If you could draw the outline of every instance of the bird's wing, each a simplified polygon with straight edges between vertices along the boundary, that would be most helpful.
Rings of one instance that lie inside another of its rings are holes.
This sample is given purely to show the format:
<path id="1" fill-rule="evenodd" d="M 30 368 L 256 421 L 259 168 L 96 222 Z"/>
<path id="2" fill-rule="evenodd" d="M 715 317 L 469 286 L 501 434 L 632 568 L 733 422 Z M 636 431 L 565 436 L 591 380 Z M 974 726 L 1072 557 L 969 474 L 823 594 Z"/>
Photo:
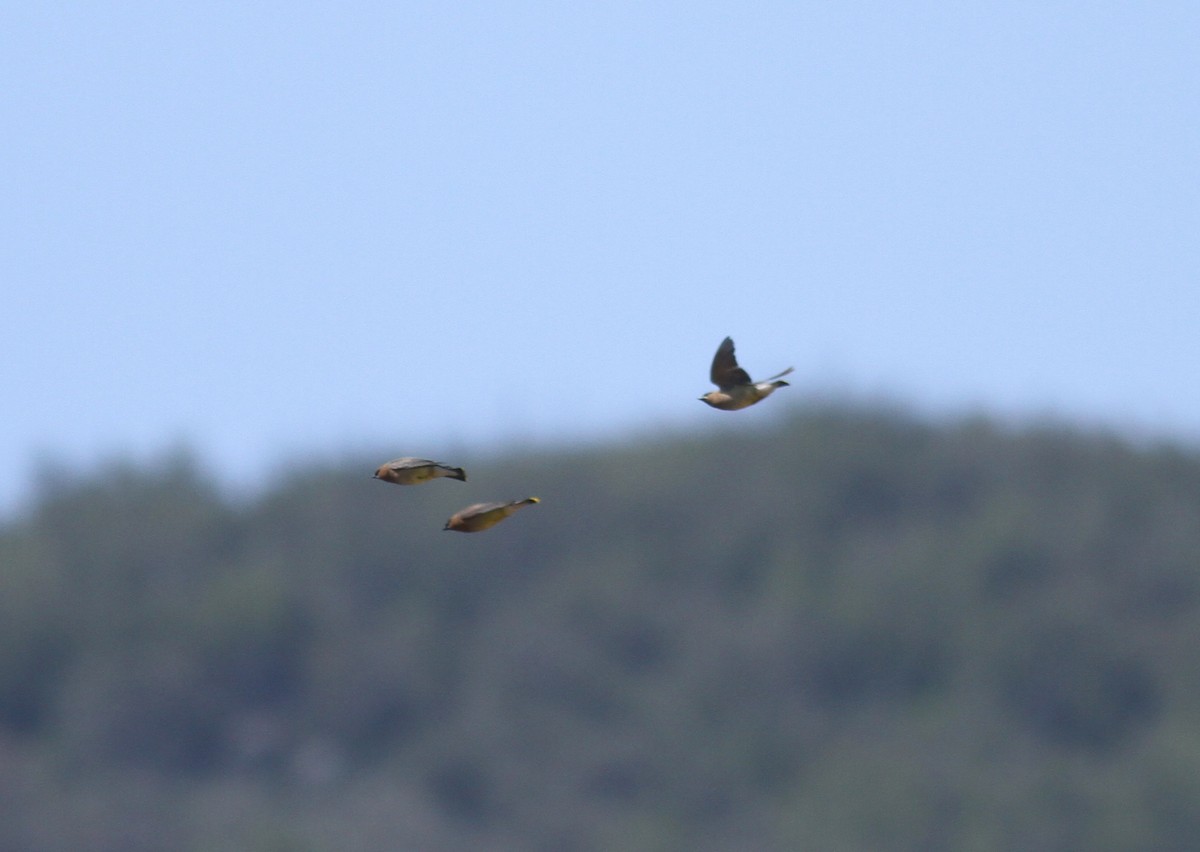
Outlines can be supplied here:
<path id="1" fill-rule="evenodd" d="M 489 502 L 487 503 L 481 503 L 473 504 L 461 510 L 458 514 L 464 517 L 472 516 L 490 511 L 508 505 L 507 503 L 499 502 Z"/>
<path id="2" fill-rule="evenodd" d="M 410 469 L 423 467 L 435 464 L 429 460 L 409 457 L 404 457 L 393 460 L 387 464 L 393 469 Z"/>
<path id="3" fill-rule="evenodd" d="M 731 337 L 726 337 L 719 346 L 714 357 L 710 372 L 710 378 L 713 384 L 724 390 L 737 385 L 751 384 L 751 380 L 746 371 L 738 366 Z"/>
<path id="4" fill-rule="evenodd" d="M 791 373 L 794 371 L 794 367 L 789 367 L 783 371 L 762 381 L 768 382 L 773 381 Z"/>

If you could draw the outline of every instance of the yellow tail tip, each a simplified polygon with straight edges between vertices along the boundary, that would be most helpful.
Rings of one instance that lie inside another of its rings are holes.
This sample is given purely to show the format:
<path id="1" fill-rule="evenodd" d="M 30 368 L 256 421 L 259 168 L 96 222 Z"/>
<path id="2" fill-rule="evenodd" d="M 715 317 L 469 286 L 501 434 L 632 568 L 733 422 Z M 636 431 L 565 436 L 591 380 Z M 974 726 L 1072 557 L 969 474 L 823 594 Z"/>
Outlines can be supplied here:
<path id="1" fill-rule="evenodd" d="M 536 504 L 541 502 L 539 498 L 537 497 L 529 497 L 526 502 L 532 503 Z"/>

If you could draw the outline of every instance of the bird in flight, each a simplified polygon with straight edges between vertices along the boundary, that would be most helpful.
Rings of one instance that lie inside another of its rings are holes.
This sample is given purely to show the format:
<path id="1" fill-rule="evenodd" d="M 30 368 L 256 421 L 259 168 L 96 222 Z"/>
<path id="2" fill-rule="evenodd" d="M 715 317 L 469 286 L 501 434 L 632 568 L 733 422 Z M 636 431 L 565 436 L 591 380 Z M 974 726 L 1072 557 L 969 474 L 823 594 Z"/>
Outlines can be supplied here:
<path id="1" fill-rule="evenodd" d="M 748 373 L 737 364 L 732 337 L 726 337 L 716 351 L 710 371 L 710 379 L 719 389 L 707 393 L 699 399 L 712 407 L 723 410 L 738 410 L 752 405 L 767 397 L 779 387 L 789 386 L 787 382 L 780 378 L 792 372 L 794 368 L 790 367 L 766 380 L 753 382 Z"/>
<path id="2" fill-rule="evenodd" d="M 539 497 L 530 497 L 523 500 L 504 502 L 478 503 L 467 507 L 454 514 L 446 523 L 443 529 L 464 532 L 474 532 L 486 530 L 508 517 L 524 506 L 539 503 Z"/>
<path id="3" fill-rule="evenodd" d="M 438 478 L 446 477 L 463 481 L 467 480 L 464 469 L 447 465 L 426 459 L 404 457 L 389 461 L 380 466 L 372 476 L 376 479 L 402 485 L 416 485 Z"/>

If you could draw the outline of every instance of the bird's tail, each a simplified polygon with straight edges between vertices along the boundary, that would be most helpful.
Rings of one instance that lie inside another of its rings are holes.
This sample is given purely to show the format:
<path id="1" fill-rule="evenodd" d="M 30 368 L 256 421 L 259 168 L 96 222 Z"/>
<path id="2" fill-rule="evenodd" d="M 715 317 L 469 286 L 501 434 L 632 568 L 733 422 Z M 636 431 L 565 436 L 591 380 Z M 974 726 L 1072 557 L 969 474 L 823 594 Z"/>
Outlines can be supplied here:
<path id="1" fill-rule="evenodd" d="M 452 472 L 446 475 L 450 478 L 465 482 L 467 480 L 465 469 L 461 468 L 448 468 Z"/>
<path id="2" fill-rule="evenodd" d="M 541 502 L 538 497 L 530 497 L 524 500 L 518 502 L 521 504 L 536 504 Z"/>

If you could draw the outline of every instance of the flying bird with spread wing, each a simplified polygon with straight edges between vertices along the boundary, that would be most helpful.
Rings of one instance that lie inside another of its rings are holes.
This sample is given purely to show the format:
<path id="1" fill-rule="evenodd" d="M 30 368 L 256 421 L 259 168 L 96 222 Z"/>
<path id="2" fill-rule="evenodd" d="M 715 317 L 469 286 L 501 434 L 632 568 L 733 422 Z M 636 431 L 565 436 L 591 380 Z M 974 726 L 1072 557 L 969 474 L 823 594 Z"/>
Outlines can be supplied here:
<path id="1" fill-rule="evenodd" d="M 699 399 L 714 408 L 731 411 L 748 407 L 764 399 L 780 387 L 788 386 L 788 382 L 782 381 L 781 377 L 792 372 L 794 368 L 790 367 L 766 380 L 754 382 L 746 371 L 737 364 L 732 337 L 726 337 L 716 351 L 710 371 L 710 379 L 719 389 L 707 393 Z"/>
<path id="2" fill-rule="evenodd" d="M 462 481 L 467 480 L 464 469 L 443 464 L 432 460 L 408 457 L 404 457 L 389 461 L 380 466 L 373 475 L 375 479 L 402 485 L 416 485 L 438 478 L 450 478 Z"/>
<path id="3" fill-rule="evenodd" d="M 504 502 L 478 503 L 467 507 L 454 514 L 446 523 L 443 529 L 462 532 L 474 532 L 486 530 L 508 517 L 524 506 L 539 503 L 539 497 L 530 497 L 523 500 Z"/>

